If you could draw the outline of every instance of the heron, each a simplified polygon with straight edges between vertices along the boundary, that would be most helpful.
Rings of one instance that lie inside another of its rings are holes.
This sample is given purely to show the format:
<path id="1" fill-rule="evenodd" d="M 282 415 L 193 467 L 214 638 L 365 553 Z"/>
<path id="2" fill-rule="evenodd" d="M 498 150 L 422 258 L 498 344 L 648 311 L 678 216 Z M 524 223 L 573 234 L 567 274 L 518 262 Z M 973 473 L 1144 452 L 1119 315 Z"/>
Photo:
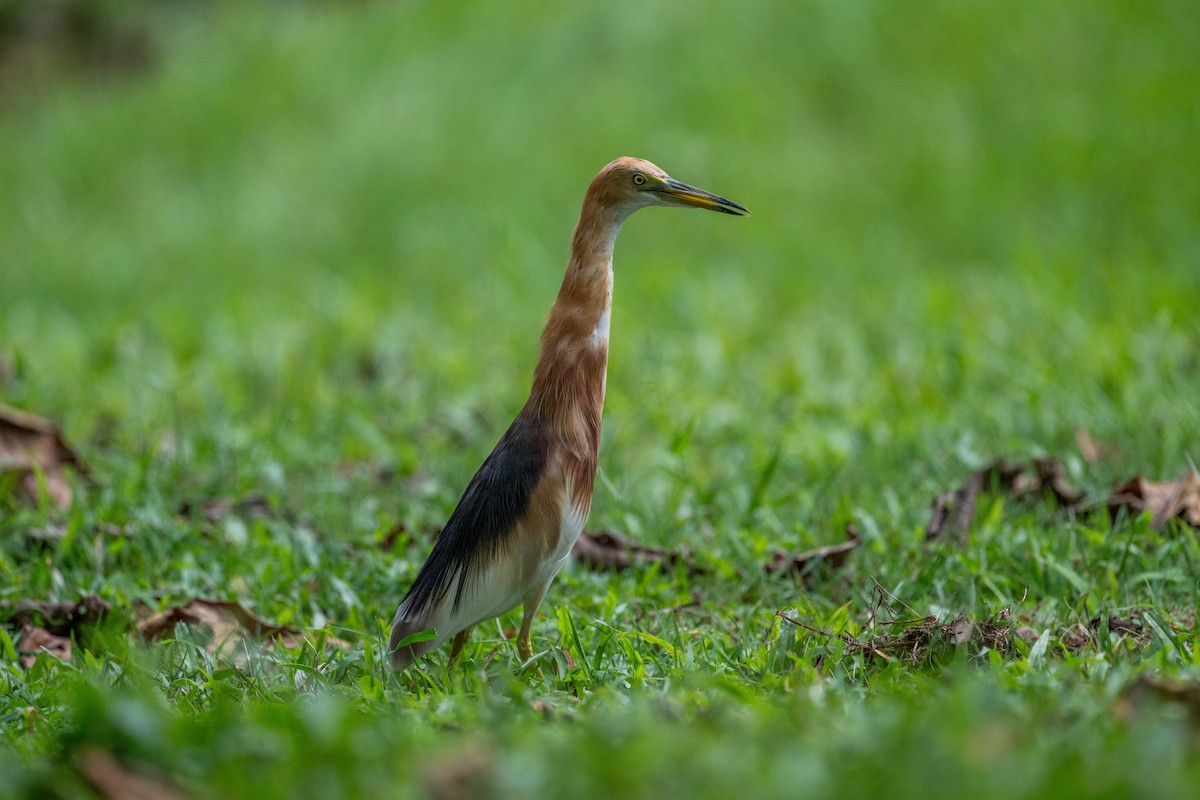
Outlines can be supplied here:
<path id="1" fill-rule="evenodd" d="M 388 649 L 392 665 L 400 671 L 431 650 L 451 638 L 449 664 L 453 664 L 468 641 L 474 626 L 523 605 L 523 619 L 515 644 L 524 664 L 532 660 L 531 625 L 549 586 L 571 552 L 589 514 L 597 468 L 606 380 L 613 287 L 613 253 L 615 240 L 624 222 L 637 210 L 652 206 L 692 207 L 741 216 L 749 214 L 745 206 L 674 179 L 655 164 L 639 158 L 621 157 L 604 166 L 590 183 L 574 233 L 564 278 L 543 330 L 528 400 L 471 480 L 394 615 Z M 432 628 L 432 639 L 415 636 Z"/>

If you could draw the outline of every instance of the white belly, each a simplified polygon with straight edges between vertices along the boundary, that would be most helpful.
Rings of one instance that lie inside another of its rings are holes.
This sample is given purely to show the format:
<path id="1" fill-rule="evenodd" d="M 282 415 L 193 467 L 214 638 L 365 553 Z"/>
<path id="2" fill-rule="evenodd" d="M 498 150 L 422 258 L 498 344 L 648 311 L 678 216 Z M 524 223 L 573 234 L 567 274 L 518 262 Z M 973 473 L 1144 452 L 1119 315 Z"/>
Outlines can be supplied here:
<path id="1" fill-rule="evenodd" d="M 587 511 L 568 501 L 564 507 L 558 539 L 555 547 L 522 582 L 514 586 L 513 577 L 520 570 L 513 555 L 504 559 L 484 571 L 471 587 L 466 590 L 457 609 L 453 609 L 454 588 L 449 591 L 432 623 L 438 634 L 435 645 L 445 641 L 463 629 L 502 615 L 523 604 L 527 597 L 546 588 L 569 557 L 573 546 L 580 536 L 586 520 Z"/>

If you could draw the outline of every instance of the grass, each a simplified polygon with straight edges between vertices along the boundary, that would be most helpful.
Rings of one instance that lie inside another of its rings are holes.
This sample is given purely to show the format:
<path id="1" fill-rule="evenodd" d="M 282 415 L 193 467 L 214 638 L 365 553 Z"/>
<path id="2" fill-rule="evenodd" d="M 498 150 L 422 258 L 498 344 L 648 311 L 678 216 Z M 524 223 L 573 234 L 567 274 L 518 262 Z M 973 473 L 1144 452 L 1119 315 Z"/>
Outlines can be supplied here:
<path id="1" fill-rule="evenodd" d="M 70 511 L 0 498 L 0 599 L 70 600 L 94 592 L 114 607 L 105 623 L 81 631 L 72 661 L 17 666 L 13 626 L 0 639 L 0 797 L 92 796 L 83 774 L 97 749 L 198 796 L 757 796 L 1193 797 L 1200 783 L 1196 724 L 1181 704 L 1130 703 L 1126 689 L 1142 673 L 1197 681 L 1200 544 L 1193 530 L 986 498 L 964 547 L 922 541 L 931 499 L 995 457 L 1053 455 L 1095 496 L 1132 474 L 1174 479 L 1194 466 L 1200 418 L 1199 268 L 1200 14 L 1187 1 L 1131 5 L 1109 0 L 1041 8 L 999 3 L 610 3 L 599 5 L 183 4 L 154 17 L 159 62 L 145 74 L 97 83 L 62 80 L 7 97 L 0 121 L 0 393 L 7 403 L 58 419 L 96 477 Z M 525 398 L 540 324 L 557 288 L 582 190 L 599 166 L 618 154 L 640 155 L 753 209 L 748 219 L 648 210 L 621 233 L 601 474 L 588 528 L 613 528 L 649 544 L 688 548 L 709 575 L 651 567 L 614 575 L 567 567 L 551 589 L 533 632 L 541 674 L 521 674 L 508 619 L 479 629 L 460 666 L 447 671 L 442 653 L 400 676 L 380 662 L 386 622 L 465 483 Z M 986 618 L 1008 608 L 1016 636 L 1012 652 L 952 652 L 934 663 L 883 662 L 839 640 L 782 621 L 779 610 L 816 628 L 870 640 L 881 589 L 901 615 Z M 162 609 L 198 596 L 238 601 L 267 621 L 308 631 L 308 644 L 215 657 L 195 631 L 147 645 L 130 635 L 137 603 Z M 839 541 L 851 521 L 864 537 L 843 568 L 800 578 L 767 576 L 759 567 L 776 547 L 797 550 Z M 1144 638 L 1099 635 L 1079 648 L 1066 646 L 1077 624 L 1139 612 Z M 202 503 L 256 496 L 261 509 L 204 517 Z M 1080 427 L 1108 448 L 1094 464 L 1075 454 Z M 53 526 L 64 534 L 47 547 L 26 534 Z"/>

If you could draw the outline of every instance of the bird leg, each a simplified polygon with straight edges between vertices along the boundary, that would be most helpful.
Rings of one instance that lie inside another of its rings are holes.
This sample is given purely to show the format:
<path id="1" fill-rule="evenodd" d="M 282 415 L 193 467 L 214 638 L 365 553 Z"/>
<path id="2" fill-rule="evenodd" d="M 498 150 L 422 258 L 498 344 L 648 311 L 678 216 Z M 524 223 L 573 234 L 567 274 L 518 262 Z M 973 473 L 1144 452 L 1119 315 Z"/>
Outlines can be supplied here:
<path id="1" fill-rule="evenodd" d="M 472 627 L 468 627 L 453 636 L 451 644 L 451 649 L 448 664 L 448 668 L 453 666 L 471 636 L 472 631 Z"/>
<path id="2" fill-rule="evenodd" d="M 523 619 L 521 629 L 517 638 L 517 649 L 522 662 L 528 662 L 533 655 L 530 639 L 532 622 L 550 583 L 547 583 L 533 590 L 524 598 L 523 607 Z"/>
<path id="3" fill-rule="evenodd" d="M 533 614 L 526 611 L 524 618 L 521 631 L 517 638 L 517 651 L 523 663 L 531 659 L 533 654 L 530 638 L 530 631 Z"/>

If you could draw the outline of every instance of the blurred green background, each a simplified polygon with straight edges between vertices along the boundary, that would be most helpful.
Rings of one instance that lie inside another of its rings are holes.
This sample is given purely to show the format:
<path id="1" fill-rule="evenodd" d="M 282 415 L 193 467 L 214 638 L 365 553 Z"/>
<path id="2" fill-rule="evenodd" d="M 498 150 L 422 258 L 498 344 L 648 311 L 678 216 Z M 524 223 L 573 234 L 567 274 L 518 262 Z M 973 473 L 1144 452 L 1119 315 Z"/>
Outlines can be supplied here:
<path id="1" fill-rule="evenodd" d="M 480 405 L 498 426 L 523 399 L 539 326 L 554 295 L 583 188 L 598 167 L 616 155 L 637 154 L 753 208 L 749 221 L 661 213 L 637 218 L 619 243 L 610 412 L 623 445 L 655 449 L 652 424 L 690 404 L 762 421 L 742 438 L 785 439 L 787 454 L 802 459 L 813 419 L 842 429 L 839 457 L 874 460 L 936 440 L 928 458 L 968 433 L 990 451 L 1064 444 L 1078 425 L 1129 443 L 1130 455 L 1156 469 L 1180 466 L 1178 432 L 1146 429 L 1174 414 L 1195 430 L 1195 326 L 1190 319 L 1200 282 L 1197 59 L 1197 16 L 1189 3 L 1118 4 L 868 3 L 461 4 L 452 9 L 422 3 L 170 4 L 140 26 L 155 44 L 145 70 L 72 87 L 9 88 L 0 133 L 0 235 L 4 258 L 3 342 L 21 377 L 4 388 L 10 401 L 47 410 L 86 436 L 100 412 L 151 431 L 173 414 L 277 419 L 284 406 L 310 396 L 318 414 L 360 401 L 342 389 L 347 351 L 375 363 L 384 382 L 431 381 L 416 402 Z M 116 3 L 113 26 L 144 13 L 142 3 Z"/>
<path id="2" fill-rule="evenodd" d="M 718 573 L 705 592 L 700 689 L 679 689 L 681 667 L 646 656 L 655 695 L 639 695 L 616 660 L 590 706 L 567 685 L 529 689 L 482 678 L 427 705 L 393 682 L 385 702 L 350 679 L 332 681 L 353 703 L 399 706 L 426 728 L 392 728 L 333 707 L 250 707 L 262 728 L 308 730 L 288 714 L 336 717 L 340 739 L 289 745 L 297 787 L 309 763 L 361 770 L 383 740 L 410 749 L 399 770 L 485 721 L 514 756 L 494 778 L 508 790 L 563 781 L 570 750 L 585 754 L 578 792 L 652 787 L 670 771 L 627 742 L 658 742 L 661 717 L 676 721 L 677 757 L 706 752 L 692 790 L 711 795 L 764 780 L 751 794 L 786 796 L 797 780 L 833 797 L 828 764 L 867 758 L 861 792 L 886 787 L 891 764 L 918 762 L 910 738 L 936 738 L 957 783 L 916 769 L 891 789 L 895 797 L 968 786 L 976 796 L 1016 796 L 1001 777 L 1024 773 L 1049 796 L 1097 770 L 1099 786 L 1145 787 L 1187 762 L 1179 741 L 1115 733 L 1091 705 L 1115 684 L 1092 686 L 1077 672 L 940 695 L 922 676 L 888 673 L 882 717 L 851 686 L 826 705 L 813 668 L 794 679 L 765 648 L 775 609 L 799 603 L 831 629 L 866 614 L 877 578 L 916 610 L 988 613 L 1008 604 L 1064 625 L 1102 605 L 1196 608 L 1195 545 L 1155 543 L 1130 555 L 1101 532 L 1039 517 L 1007 525 L 997 505 L 971 551 L 928 557 L 920 538 L 931 498 L 995 456 L 1062 457 L 1071 480 L 1097 492 L 1132 474 L 1174 479 L 1196 462 L 1200 415 L 1200 7 L 1192 0 L 1152 2 L 713 2 L 195 2 L 8 3 L 0 19 L 0 400 L 59 420 L 100 483 L 66 523 L 73 530 L 108 522 L 135 531 L 135 543 L 101 558 L 82 537 L 44 562 L 13 549 L 0 559 L 7 597 L 100 595 L 162 603 L 197 595 L 236 597 L 273 622 L 354 629 L 363 659 L 468 478 L 525 399 L 542 321 L 557 291 L 584 188 L 610 158 L 634 154 L 752 209 L 748 219 L 654 209 L 631 220 L 617 244 L 615 308 L 600 479 L 589 528 L 613 528 L 653 543 L 687 546 Z M 643 611 L 688 601 L 675 576 L 602 578 L 568 570 L 553 587 L 534 635 L 555 644 L 555 609 L 570 608 L 591 645 L 606 630 L 659 625 Z M 849 519 L 864 531 L 846 576 L 808 585 L 755 578 L 766 553 L 839 541 Z M 176 513 L 182 502 L 257 493 L 296 518 L 209 537 Z M 214 710 L 213 737 L 238 727 L 220 697 L 274 698 L 294 676 L 281 667 L 262 689 L 210 677 L 214 695 L 172 702 Z M 558 744 L 525 709 L 531 696 L 595 725 Z M 997 714 L 1005 746 L 985 765 L 952 728 L 981 725 L 974 713 Z M 83 692 L 49 716 L 120 720 L 125 711 Z M 729 731 L 755 744 L 763 762 L 721 772 Z M 4 720 L 19 725 L 23 708 L 55 705 L 31 682 Z M 1089 465 L 1075 451 L 1079 429 L 1105 445 L 1106 459 Z M 1066 718 L 1076 722 L 1028 745 L 1014 731 Z M 5 505 L 10 531 L 53 520 Z M 1114 751 L 1134 743 L 1137 769 L 1117 775 Z M 398 524 L 405 529 L 393 554 L 367 550 Z M 1064 740 L 1079 748 L 1066 767 L 1052 760 Z M 818 755 L 792 762 L 789 740 Z M 599 757 L 616 747 L 619 770 Z"/>

